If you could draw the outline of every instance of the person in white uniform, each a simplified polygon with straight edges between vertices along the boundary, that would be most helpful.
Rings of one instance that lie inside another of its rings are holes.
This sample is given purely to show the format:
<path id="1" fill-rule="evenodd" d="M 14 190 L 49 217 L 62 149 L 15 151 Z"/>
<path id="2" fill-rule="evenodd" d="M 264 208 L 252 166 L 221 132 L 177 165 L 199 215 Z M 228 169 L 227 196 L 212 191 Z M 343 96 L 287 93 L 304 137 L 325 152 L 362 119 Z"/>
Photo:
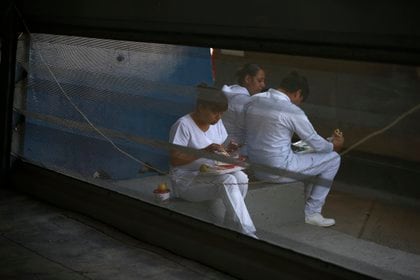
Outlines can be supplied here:
<path id="1" fill-rule="evenodd" d="M 209 175 L 200 173 L 200 167 L 204 164 L 211 166 L 215 164 L 213 159 L 197 156 L 197 151 L 212 153 L 224 151 L 223 144 L 228 136 L 222 121 L 221 116 L 228 106 L 226 97 L 221 90 L 199 87 L 195 111 L 180 118 L 171 127 L 169 139 L 171 143 L 179 146 L 191 148 L 190 153 L 184 149 L 172 149 L 170 157 L 171 168 L 170 172 L 173 189 L 176 196 L 189 201 L 200 201 L 221 199 L 226 209 L 225 221 L 227 226 L 255 238 L 256 229 L 250 216 L 244 201 L 248 188 L 248 177 L 244 172 L 240 171 L 224 174 Z"/>
<path id="2" fill-rule="evenodd" d="M 305 184 L 305 205 L 304 210 L 306 223 L 326 227 L 334 225 L 336 220 L 322 217 L 321 211 L 331 187 L 332 182 L 340 166 L 340 155 L 336 152 L 341 150 L 344 142 L 344 138 L 341 133 L 334 133 L 329 141 L 319 136 L 303 111 L 298 107 L 307 97 L 309 93 L 309 86 L 306 78 L 296 72 L 291 72 L 281 82 L 279 87 L 252 96 L 247 108 L 245 119 L 247 133 L 248 155 L 250 162 L 275 168 L 278 172 L 272 172 L 265 170 L 254 171 L 257 179 L 272 182 L 288 182 L 298 179 L 295 175 L 300 174 L 318 180 L 303 180 Z M 291 146 L 292 138 L 295 133 L 312 148 L 314 152 L 306 153 L 293 153 Z M 293 175 L 284 173 L 290 171 Z"/>
<path id="3" fill-rule="evenodd" d="M 265 87 L 265 72 L 261 67 L 256 64 L 246 64 L 236 72 L 238 84 L 227 86 L 229 85 L 224 85 L 222 89 L 228 99 L 228 109 L 223 116 L 223 122 L 228 133 L 227 142 L 233 141 L 242 147 L 245 143 L 244 107 L 249 101 L 251 96 L 262 91 Z M 246 154 L 246 149 L 245 148 L 241 149 L 241 154 Z"/>

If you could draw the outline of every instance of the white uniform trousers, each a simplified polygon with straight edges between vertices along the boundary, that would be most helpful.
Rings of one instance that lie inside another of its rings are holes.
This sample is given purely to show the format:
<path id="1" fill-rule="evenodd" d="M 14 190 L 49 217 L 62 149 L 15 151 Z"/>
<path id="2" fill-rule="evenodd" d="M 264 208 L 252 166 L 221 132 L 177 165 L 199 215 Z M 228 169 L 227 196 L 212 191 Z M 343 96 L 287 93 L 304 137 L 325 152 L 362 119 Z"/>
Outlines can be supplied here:
<path id="1" fill-rule="evenodd" d="M 304 212 L 306 217 L 317 213 L 321 213 L 324 204 L 331 188 L 332 183 L 340 165 L 341 159 L 339 155 L 335 152 L 331 152 L 329 153 L 313 153 L 298 155 L 297 163 L 300 167 L 295 171 L 303 174 L 315 176 L 315 180 L 319 178 L 319 182 L 312 183 L 310 182 L 305 182 L 305 205 Z"/>
<path id="2" fill-rule="evenodd" d="M 339 168 L 341 160 L 340 155 L 335 152 L 331 152 L 327 153 L 302 153 L 304 154 L 295 153 L 287 165 L 287 170 L 302 175 L 302 180 L 305 184 L 305 203 L 304 212 L 306 216 L 321 212 L 327 196 L 331 188 L 332 182 Z M 256 173 L 258 179 L 274 182 L 281 182 L 283 183 L 300 180 L 296 178 L 288 178 L 260 172 L 261 173 Z M 306 182 L 305 179 L 308 175 L 313 176 L 315 180 L 319 178 L 319 182 L 312 183 L 310 182 Z"/>
<path id="3" fill-rule="evenodd" d="M 184 187 L 178 189 L 179 197 L 188 201 L 196 202 L 200 201 L 221 199 L 226 210 L 225 221 L 231 222 L 227 226 L 232 228 L 245 234 L 253 234 L 256 230 L 248 211 L 244 201 L 248 188 L 248 177 L 243 171 L 238 171 L 233 173 L 218 175 L 197 175 L 187 189 Z"/>

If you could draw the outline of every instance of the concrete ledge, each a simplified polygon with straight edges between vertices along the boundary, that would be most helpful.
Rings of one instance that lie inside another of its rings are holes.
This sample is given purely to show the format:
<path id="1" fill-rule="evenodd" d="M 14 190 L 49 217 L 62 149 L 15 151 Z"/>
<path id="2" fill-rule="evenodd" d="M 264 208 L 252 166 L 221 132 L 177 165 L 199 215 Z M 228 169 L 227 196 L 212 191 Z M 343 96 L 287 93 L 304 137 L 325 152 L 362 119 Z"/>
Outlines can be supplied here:
<path id="1" fill-rule="evenodd" d="M 298 182 L 278 185 L 272 184 L 251 184 L 246 199 L 247 206 L 257 228 L 267 231 L 273 231 L 277 226 L 292 223 L 302 222 L 304 218 L 303 211 L 303 184 Z M 191 202 L 175 198 L 171 198 L 170 203 L 160 204 L 154 200 L 153 191 L 159 183 L 165 183 L 171 188 L 170 180 L 168 176 L 152 176 L 143 178 L 120 181 L 115 183 L 118 187 L 113 189 L 119 192 L 175 211 L 204 221 L 219 225 L 223 222 L 220 217 L 225 209 L 221 201 L 215 201 Z M 214 216 L 213 212 L 219 212 L 218 216 Z M 214 209 L 219 207 L 218 211 Z"/>
<path id="2" fill-rule="evenodd" d="M 246 200 L 247 206 L 250 213 L 258 230 L 271 231 L 275 232 L 278 227 L 290 224 L 302 223 L 304 220 L 304 206 L 303 183 L 297 182 L 296 183 L 278 184 L 258 184 L 250 187 Z"/>
<path id="3" fill-rule="evenodd" d="M 261 240 L 309 256 L 356 271 L 363 274 L 382 279 L 420 279 L 420 256 L 414 254 L 380 245 L 374 242 L 363 240 L 338 231 L 333 228 L 321 228 L 305 224 L 303 210 L 303 184 L 298 182 L 286 184 L 251 184 L 246 200 L 248 208 L 257 228 L 257 233 Z M 144 178 L 121 181 L 115 183 L 114 190 L 136 198 L 156 204 L 153 198 L 153 190 L 160 183 L 165 182 L 170 185 L 169 178 L 165 176 L 153 176 Z M 217 221 L 210 214 L 208 202 L 194 203 L 176 199 L 172 199 L 168 204 L 162 204 L 161 206 L 192 217 L 218 225 Z"/>

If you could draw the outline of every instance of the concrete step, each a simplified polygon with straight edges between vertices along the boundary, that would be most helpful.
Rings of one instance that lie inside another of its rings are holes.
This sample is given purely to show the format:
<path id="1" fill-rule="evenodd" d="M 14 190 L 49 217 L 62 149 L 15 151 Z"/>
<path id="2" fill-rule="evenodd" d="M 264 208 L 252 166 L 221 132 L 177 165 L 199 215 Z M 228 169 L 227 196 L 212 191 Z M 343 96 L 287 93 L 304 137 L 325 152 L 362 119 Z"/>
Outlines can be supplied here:
<path id="1" fill-rule="evenodd" d="M 0 279 L 63 279 L 67 280 L 92 279 L 128 280 L 147 279 L 168 279 L 233 280 L 234 278 L 200 264 L 173 254 L 163 249 L 147 244 L 128 236 L 114 228 L 79 214 L 59 209 L 26 196 L 7 191 L 0 187 Z"/>
<path id="2" fill-rule="evenodd" d="M 285 248 L 339 265 L 381 279 L 420 279 L 420 257 L 417 250 L 409 250 L 409 246 L 398 246 L 398 244 L 417 244 L 418 226 L 408 227 L 417 224 L 418 211 L 414 210 L 406 215 L 406 222 L 402 222 L 398 219 L 404 211 L 400 205 L 393 205 L 393 215 L 388 214 L 389 207 L 381 206 L 378 201 L 372 202 L 372 198 L 356 197 L 352 194 L 332 191 L 324 208 L 324 214 L 336 218 L 338 224 L 331 228 L 322 228 L 305 224 L 303 210 L 303 184 L 299 182 L 286 184 L 261 184 L 257 182 L 250 184 L 246 202 L 247 206 L 257 228 L 257 234 L 262 241 L 272 243 Z M 157 204 L 153 198 L 153 190 L 161 181 L 170 184 L 168 176 L 154 176 L 145 178 L 120 181 L 116 183 L 119 191 L 148 202 Z M 210 203 L 194 203 L 173 199 L 168 203 L 161 206 L 215 224 L 219 224 L 210 213 Z M 394 228 L 391 224 L 403 226 Z M 376 210 L 371 206 L 376 202 Z"/>

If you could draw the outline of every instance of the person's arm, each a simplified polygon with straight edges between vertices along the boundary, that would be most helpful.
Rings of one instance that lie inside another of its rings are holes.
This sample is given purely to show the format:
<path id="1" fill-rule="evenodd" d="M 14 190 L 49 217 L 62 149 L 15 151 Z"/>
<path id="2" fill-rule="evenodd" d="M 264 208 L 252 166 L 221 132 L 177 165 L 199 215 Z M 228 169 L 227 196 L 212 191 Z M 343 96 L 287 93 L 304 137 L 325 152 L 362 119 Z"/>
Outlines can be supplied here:
<path id="1" fill-rule="evenodd" d="M 170 156 L 170 164 L 175 167 L 176 166 L 185 165 L 190 163 L 199 158 L 191 154 L 188 154 L 175 149 L 171 151 Z"/>
<path id="2" fill-rule="evenodd" d="M 170 154 L 170 163 L 172 166 L 176 166 L 185 165 L 190 163 L 200 158 L 196 156 L 191 153 L 191 154 L 179 150 L 173 149 Z M 200 150 L 212 153 L 213 153 L 217 151 L 221 151 L 223 150 L 223 146 L 218 144 L 213 143 L 206 147 Z"/>
<path id="3" fill-rule="evenodd" d="M 191 137 L 190 132 L 187 127 L 183 123 L 181 118 L 172 126 L 169 135 L 169 142 L 173 144 L 182 146 L 187 147 Z M 170 164 L 173 166 L 185 165 L 195 160 L 196 158 L 194 155 L 186 153 L 175 148 L 170 151 Z"/>
<path id="4" fill-rule="evenodd" d="M 331 152 L 334 148 L 334 144 L 328 141 L 322 137 L 317 133 L 307 117 L 300 109 L 292 118 L 294 130 L 301 140 L 305 141 L 309 145 L 317 152 Z"/>
<path id="5" fill-rule="evenodd" d="M 170 143 L 184 147 L 188 147 L 191 140 L 191 132 L 185 124 L 181 121 L 174 124 L 171 129 L 169 139 Z M 194 153 L 190 153 L 184 149 L 179 149 L 173 148 L 170 153 L 170 165 L 175 166 L 186 165 L 196 160 L 201 157 L 195 155 Z M 206 147 L 199 150 L 210 153 L 219 152 L 225 151 L 222 144 L 211 143 Z M 227 136 L 227 133 L 224 127 L 222 122 L 220 121 L 219 129 L 220 137 L 220 142 L 223 143 Z"/>

